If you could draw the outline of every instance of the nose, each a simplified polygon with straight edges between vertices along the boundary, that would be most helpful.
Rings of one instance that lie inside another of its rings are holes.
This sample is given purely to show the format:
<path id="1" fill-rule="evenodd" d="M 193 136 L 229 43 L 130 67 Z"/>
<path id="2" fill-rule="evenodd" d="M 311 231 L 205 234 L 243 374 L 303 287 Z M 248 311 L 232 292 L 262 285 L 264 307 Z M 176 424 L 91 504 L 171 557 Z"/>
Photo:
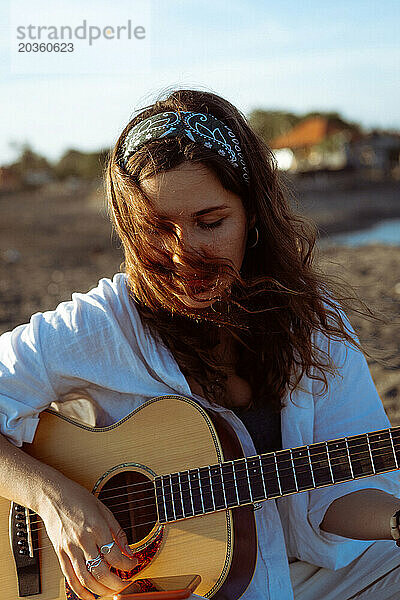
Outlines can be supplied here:
<path id="1" fill-rule="evenodd" d="M 179 249 L 184 249 L 186 252 L 191 253 L 197 257 L 202 256 L 208 256 L 211 252 L 209 245 L 197 234 L 196 236 L 196 231 L 192 231 L 187 229 L 184 230 L 177 226 L 176 230 L 179 240 L 174 249 L 171 257 L 174 264 L 179 268 L 183 263 L 179 254 Z M 185 274 L 186 272 L 186 266 L 185 268 Z"/>
<path id="2" fill-rule="evenodd" d="M 176 231 L 179 241 L 174 249 L 174 252 L 172 256 L 172 259 L 175 264 L 182 264 L 178 252 L 178 248 L 183 247 L 186 251 L 195 250 L 200 250 L 199 245 L 194 238 L 196 237 L 190 234 L 187 230 L 185 230 L 178 226 L 176 226 Z"/>

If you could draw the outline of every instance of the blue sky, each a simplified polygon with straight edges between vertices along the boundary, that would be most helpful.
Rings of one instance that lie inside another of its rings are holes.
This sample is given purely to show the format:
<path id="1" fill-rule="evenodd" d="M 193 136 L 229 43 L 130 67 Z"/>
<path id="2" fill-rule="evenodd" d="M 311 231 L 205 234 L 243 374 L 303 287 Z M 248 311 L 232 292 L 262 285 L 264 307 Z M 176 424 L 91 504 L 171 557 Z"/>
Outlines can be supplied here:
<path id="1" fill-rule="evenodd" d="M 0 165 L 14 159 L 18 145 L 28 141 L 36 151 L 56 160 L 66 149 L 72 147 L 88 151 L 111 146 L 135 110 L 150 103 L 166 88 L 187 87 L 209 90 L 224 96 L 246 114 L 256 108 L 289 110 L 300 113 L 315 109 L 339 111 L 347 118 L 368 127 L 400 128 L 399 100 L 400 50 L 399 40 L 400 4 L 399 0 L 304 1 L 231 0 L 148 0 L 150 8 L 148 35 L 150 61 L 142 67 L 124 52 L 125 72 L 81 73 L 11 73 L 10 56 L 16 41 L 11 39 L 13 21 L 9 20 L 6 1 L 0 7 L 1 26 L 0 101 Z M 124 22 L 129 14 L 133 22 L 140 21 L 140 12 L 135 14 L 135 0 L 121 0 L 111 3 L 107 0 L 47 0 L 48 7 L 60 9 L 68 23 L 78 24 L 89 15 L 92 22 L 108 25 L 111 6 L 114 22 Z M 104 46 L 90 48 L 92 58 L 99 56 L 98 64 L 102 65 Z M 26 0 L 10 0 L 15 4 Z"/>

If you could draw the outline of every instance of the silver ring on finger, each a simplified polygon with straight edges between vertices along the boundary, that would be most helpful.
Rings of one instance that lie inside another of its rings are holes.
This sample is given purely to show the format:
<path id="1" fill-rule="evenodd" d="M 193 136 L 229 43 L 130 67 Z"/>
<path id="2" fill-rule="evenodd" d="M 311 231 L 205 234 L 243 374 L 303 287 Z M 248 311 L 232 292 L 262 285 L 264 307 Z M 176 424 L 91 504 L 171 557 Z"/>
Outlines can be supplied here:
<path id="1" fill-rule="evenodd" d="M 101 554 L 104 555 L 105 555 L 111 552 L 112 549 L 115 544 L 115 541 L 110 542 L 110 543 L 102 545 L 100 549 L 99 549 Z"/>
<path id="2" fill-rule="evenodd" d="M 89 572 L 92 573 L 92 571 L 95 567 L 99 566 L 103 559 L 103 555 L 100 553 L 98 556 L 93 559 L 86 561 L 86 567 Z"/>

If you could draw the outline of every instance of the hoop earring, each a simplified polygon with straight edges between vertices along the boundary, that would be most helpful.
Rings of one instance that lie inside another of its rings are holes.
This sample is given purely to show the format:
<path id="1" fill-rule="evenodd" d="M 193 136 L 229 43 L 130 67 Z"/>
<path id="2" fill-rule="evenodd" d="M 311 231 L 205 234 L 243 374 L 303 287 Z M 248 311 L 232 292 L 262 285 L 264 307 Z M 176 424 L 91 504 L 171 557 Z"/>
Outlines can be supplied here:
<path id="1" fill-rule="evenodd" d="M 254 248 L 258 243 L 259 239 L 259 235 L 258 228 L 255 226 L 254 228 L 256 232 L 256 239 L 255 243 L 250 246 L 249 245 L 249 249 Z"/>

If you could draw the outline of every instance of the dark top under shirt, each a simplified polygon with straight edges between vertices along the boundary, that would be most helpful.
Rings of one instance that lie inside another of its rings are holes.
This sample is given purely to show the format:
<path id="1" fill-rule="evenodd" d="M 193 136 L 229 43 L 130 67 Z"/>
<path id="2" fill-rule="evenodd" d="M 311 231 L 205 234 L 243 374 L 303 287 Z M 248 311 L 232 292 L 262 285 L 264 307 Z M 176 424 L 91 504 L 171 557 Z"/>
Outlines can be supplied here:
<path id="1" fill-rule="evenodd" d="M 257 453 L 261 454 L 275 450 L 282 449 L 281 430 L 281 422 L 280 413 L 273 412 L 270 406 L 266 405 L 264 406 L 247 408 L 235 407 L 231 408 L 237 417 L 243 422 L 251 437 L 254 443 Z"/>

